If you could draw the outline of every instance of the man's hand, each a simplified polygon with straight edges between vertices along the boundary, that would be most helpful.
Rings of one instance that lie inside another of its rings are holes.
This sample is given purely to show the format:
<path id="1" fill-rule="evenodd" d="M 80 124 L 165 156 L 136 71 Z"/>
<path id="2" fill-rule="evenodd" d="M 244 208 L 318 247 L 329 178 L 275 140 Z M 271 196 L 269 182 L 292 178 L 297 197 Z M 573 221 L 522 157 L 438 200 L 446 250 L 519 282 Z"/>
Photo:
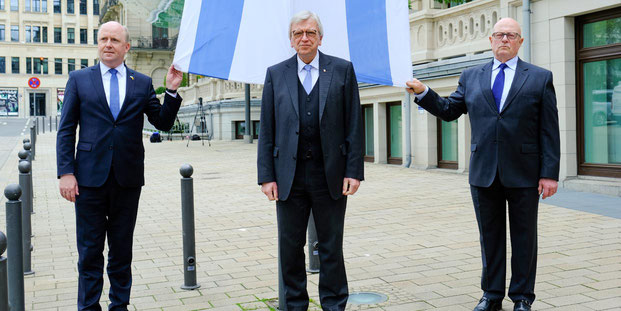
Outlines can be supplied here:
<path id="1" fill-rule="evenodd" d="M 77 181 L 74 175 L 70 174 L 62 175 L 59 182 L 60 193 L 62 197 L 71 202 L 76 202 L 76 195 L 79 195 L 79 191 Z"/>
<path id="2" fill-rule="evenodd" d="M 408 93 L 413 94 L 411 93 L 418 94 L 423 93 L 425 90 L 425 85 L 417 79 L 413 79 L 413 80 L 406 82 L 406 84 L 408 87 L 406 89 Z"/>
<path id="3" fill-rule="evenodd" d="M 346 176 L 343 181 L 343 195 L 352 195 L 356 193 L 360 185 L 360 181 L 357 179 L 351 178 L 347 178 Z"/>
<path id="4" fill-rule="evenodd" d="M 266 183 L 261 184 L 261 190 L 267 197 L 270 201 L 278 200 L 278 190 L 277 183 L 275 182 L 270 182 Z"/>
<path id="5" fill-rule="evenodd" d="M 166 87 L 169 89 L 173 90 L 177 90 L 179 87 L 182 81 L 183 77 L 183 73 L 175 68 L 172 64 L 169 68 L 166 78 Z"/>
<path id="6" fill-rule="evenodd" d="M 539 195 L 542 195 L 542 199 L 547 199 L 545 198 L 550 197 L 553 195 L 557 192 L 558 184 L 557 180 L 545 178 L 541 178 L 539 181 L 538 192 Z"/>

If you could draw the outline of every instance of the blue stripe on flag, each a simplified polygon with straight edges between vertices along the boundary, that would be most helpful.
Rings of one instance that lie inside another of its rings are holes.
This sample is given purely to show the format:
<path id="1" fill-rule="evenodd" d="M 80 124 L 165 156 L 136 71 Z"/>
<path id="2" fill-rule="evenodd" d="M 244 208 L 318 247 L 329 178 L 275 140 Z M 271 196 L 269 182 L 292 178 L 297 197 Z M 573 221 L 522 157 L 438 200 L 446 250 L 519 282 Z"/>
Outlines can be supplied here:
<path id="1" fill-rule="evenodd" d="M 235 51 L 243 8 L 244 0 L 203 0 L 202 2 L 200 15 L 198 23 L 194 48 L 190 62 L 189 69 L 190 73 L 206 75 L 200 72 L 200 68 L 210 68 L 210 76 L 223 79 L 228 79 L 232 61 Z"/>
<path id="2" fill-rule="evenodd" d="M 384 0 L 371 0 L 367 1 L 353 0 L 346 0 L 346 13 L 348 32 L 350 59 L 354 65 L 357 77 L 359 82 L 375 83 L 389 85 L 393 85 L 390 67 L 389 52 L 387 35 L 386 10 L 386 4 Z"/>

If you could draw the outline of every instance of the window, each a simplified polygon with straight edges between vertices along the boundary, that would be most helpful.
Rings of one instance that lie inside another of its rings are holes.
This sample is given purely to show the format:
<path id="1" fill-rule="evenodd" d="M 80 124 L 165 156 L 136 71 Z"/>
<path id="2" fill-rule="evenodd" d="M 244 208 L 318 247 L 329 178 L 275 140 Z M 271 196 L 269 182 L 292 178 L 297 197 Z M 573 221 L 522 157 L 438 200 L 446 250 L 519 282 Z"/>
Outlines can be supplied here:
<path id="1" fill-rule="evenodd" d="M 374 148 L 374 124 L 373 105 L 363 105 L 363 129 L 365 137 L 365 153 L 364 157 L 365 161 L 373 162 L 375 157 Z"/>
<path id="2" fill-rule="evenodd" d="M 12 71 L 13 74 L 19 74 L 20 72 L 20 70 L 19 57 L 12 57 L 11 63 Z"/>
<path id="3" fill-rule="evenodd" d="M 402 164 L 402 110 L 400 102 L 395 102 L 386 104 L 387 110 L 387 135 L 388 163 L 391 164 Z"/>
<path id="4" fill-rule="evenodd" d="M 95 15 L 99 15 L 99 8 L 100 10 L 99 4 L 99 0 L 93 0 L 93 14 Z"/>
<path id="5" fill-rule="evenodd" d="M 6 41 L 5 40 L 5 26 L 4 24 L 0 24 L 0 42 Z M 0 0 L 0 4 L 2 1 L 3 0 Z"/>
<path id="6" fill-rule="evenodd" d="M 32 74 L 32 58 L 28 57 L 26 59 L 26 74 Z"/>
<path id="7" fill-rule="evenodd" d="M 11 11 L 19 11 L 19 0 L 11 0 Z"/>
<path id="8" fill-rule="evenodd" d="M 14 42 L 19 42 L 19 26 L 14 25 L 12 26 L 11 27 L 11 41 Z"/>
<path id="9" fill-rule="evenodd" d="M 26 12 L 30 12 L 31 10 L 31 4 L 30 2 L 32 1 L 28 0 L 25 0 L 25 10 Z"/>
<path id="10" fill-rule="evenodd" d="M 79 0 L 79 10 L 81 15 L 87 15 L 87 1 L 85 0 Z"/>
<path id="11" fill-rule="evenodd" d="M 80 29 L 80 44 L 87 44 L 87 29 Z"/>
<path id="12" fill-rule="evenodd" d="M 81 68 L 87 68 L 88 66 L 88 59 L 81 59 Z"/>
<path id="13" fill-rule="evenodd" d="M 93 42 L 96 46 L 98 43 L 98 29 L 94 29 L 93 32 Z"/>
<path id="14" fill-rule="evenodd" d="M 69 59 L 67 60 L 68 68 L 68 73 L 69 73 L 75 70 L 75 59 Z"/>
<path id="15" fill-rule="evenodd" d="M 73 14 L 75 13 L 75 9 L 74 0 L 67 0 L 67 14 Z"/>
<path id="16" fill-rule="evenodd" d="M 41 0 L 41 12 L 46 13 L 47 11 L 47 0 Z"/>
<path id="17" fill-rule="evenodd" d="M 48 28 L 46 27 L 42 27 L 42 42 L 44 43 L 48 43 Z"/>
<path id="18" fill-rule="evenodd" d="M 54 30 L 54 43 L 62 43 L 62 28 L 58 27 L 55 27 Z"/>
<path id="19" fill-rule="evenodd" d="M 0 72 L 1 74 L 5 74 L 6 72 L 6 58 L 4 56 L 0 56 Z"/>
<path id="20" fill-rule="evenodd" d="M 31 26 L 25 26 L 25 42 L 28 43 L 32 42 L 32 39 Z"/>
<path id="21" fill-rule="evenodd" d="M 40 27 L 38 26 L 33 26 L 32 29 L 32 42 L 40 43 L 41 41 L 41 34 Z"/>
<path id="22" fill-rule="evenodd" d="M 75 35 L 74 28 L 67 28 L 67 43 L 73 44 L 74 42 L 75 44 Z"/>
<path id="23" fill-rule="evenodd" d="M 621 27 L 621 7 L 611 10 L 594 13 L 576 18 L 576 29 L 577 95 L 578 149 L 578 174 L 612 177 L 621 177 L 621 71 L 617 70 L 621 67 L 621 38 L 619 30 Z"/>
<path id="24" fill-rule="evenodd" d="M 0 10 L 3 10 L 1 11 L 5 10 L 4 5 L 4 0 L 0 0 Z"/>
<path id="25" fill-rule="evenodd" d="M 56 13 L 61 13 L 61 1 L 59 0 L 53 0 L 53 7 L 54 5 L 53 12 Z"/>
<path id="26" fill-rule="evenodd" d="M 48 59 L 46 58 L 41 57 L 35 59 L 35 69 L 37 65 L 40 65 L 41 72 L 40 73 L 44 74 L 48 74 Z"/>
<path id="27" fill-rule="evenodd" d="M 62 75 L 62 59 L 60 58 L 55 58 L 54 61 L 55 74 L 60 75 Z"/>

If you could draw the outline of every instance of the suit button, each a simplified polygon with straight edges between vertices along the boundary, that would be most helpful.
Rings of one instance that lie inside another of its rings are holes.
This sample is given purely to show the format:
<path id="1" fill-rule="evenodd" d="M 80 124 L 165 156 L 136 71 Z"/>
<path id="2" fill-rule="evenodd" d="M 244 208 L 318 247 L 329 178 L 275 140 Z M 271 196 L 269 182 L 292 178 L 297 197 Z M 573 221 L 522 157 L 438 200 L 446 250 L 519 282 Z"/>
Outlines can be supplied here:
<path id="1" fill-rule="evenodd" d="M 109 146 L 109 150 L 113 150 L 113 146 L 111 146 L 113 145 Z"/>
<path id="2" fill-rule="evenodd" d="M 298 135 L 299 135 L 299 131 L 296 131 L 295 134 Z"/>
<path id="3" fill-rule="evenodd" d="M 297 159 L 296 156 L 293 156 L 293 160 L 296 160 Z"/>
<path id="4" fill-rule="evenodd" d="M 310 97 L 307 97 L 307 100 L 305 101 L 310 102 Z"/>

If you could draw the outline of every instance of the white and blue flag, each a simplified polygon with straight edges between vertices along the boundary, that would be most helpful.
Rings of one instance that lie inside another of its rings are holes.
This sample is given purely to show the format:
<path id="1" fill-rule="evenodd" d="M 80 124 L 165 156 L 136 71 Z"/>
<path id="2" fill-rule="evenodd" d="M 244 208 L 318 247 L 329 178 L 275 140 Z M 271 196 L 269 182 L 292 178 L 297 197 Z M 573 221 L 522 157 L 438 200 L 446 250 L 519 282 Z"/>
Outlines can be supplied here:
<path id="1" fill-rule="evenodd" d="M 263 84 L 267 67 L 283 61 L 295 53 L 290 43 L 288 31 L 290 18 L 299 11 L 308 10 L 315 12 L 321 20 L 324 30 L 322 44 L 319 48 L 322 52 L 349 60 L 353 63 L 358 81 L 384 85 L 405 86 L 405 82 L 412 79 L 408 6 L 408 0 L 241 0 L 186 0 L 173 64 L 178 69 L 185 72 L 228 80 L 259 84 Z"/>

